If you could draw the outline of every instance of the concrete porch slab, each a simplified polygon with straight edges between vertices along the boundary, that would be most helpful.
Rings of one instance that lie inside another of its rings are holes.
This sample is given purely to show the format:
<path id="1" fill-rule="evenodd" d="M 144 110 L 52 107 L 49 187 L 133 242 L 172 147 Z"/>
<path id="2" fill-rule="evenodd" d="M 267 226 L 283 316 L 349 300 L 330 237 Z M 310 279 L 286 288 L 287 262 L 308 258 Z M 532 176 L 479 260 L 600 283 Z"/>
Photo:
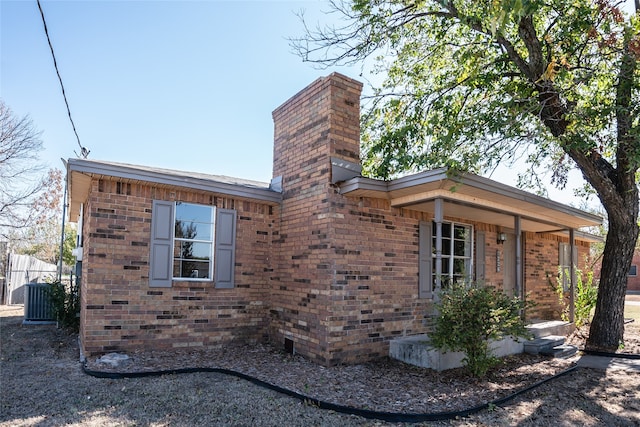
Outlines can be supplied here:
<path id="1" fill-rule="evenodd" d="M 420 367 L 429 368 L 439 371 L 456 368 L 463 366 L 464 353 L 460 352 L 443 352 L 433 347 L 430 343 L 428 335 L 415 335 L 395 339 L 390 342 L 390 348 L 389 353 L 392 358 Z M 491 341 L 490 346 L 494 355 L 498 357 L 503 357 L 508 355 L 522 353 L 524 348 L 524 341 L 517 342 L 511 338 L 507 338 L 497 341 Z"/>
<path id="2" fill-rule="evenodd" d="M 575 328 L 574 324 L 569 322 L 558 320 L 551 321 L 545 321 L 533 322 L 525 327 L 532 333 L 535 338 L 540 338 L 551 335 L 560 336 L 567 336 L 571 334 Z"/>

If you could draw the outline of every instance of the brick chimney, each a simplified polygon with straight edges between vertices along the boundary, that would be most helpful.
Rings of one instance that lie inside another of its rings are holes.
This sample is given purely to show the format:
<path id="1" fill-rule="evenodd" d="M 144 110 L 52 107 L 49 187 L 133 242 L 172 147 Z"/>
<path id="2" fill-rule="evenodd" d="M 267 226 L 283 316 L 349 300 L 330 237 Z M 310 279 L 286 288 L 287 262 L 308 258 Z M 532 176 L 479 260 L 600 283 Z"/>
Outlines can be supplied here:
<path id="1" fill-rule="evenodd" d="M 335 73 L 317 80 L 273 111 L 274 127 L 274 157 L 273 174 L 275 182 L 281 181 L 283 197 L 280 213 L 279 230 L 274 234 L 273 249 L 274 271 L 278 273 L 272 277 L 271 336 L 287 349 L 304 355 L 322 364 L 332 364 L 333 357 L 326 345 L 330 333 L 329 328 L 333 290 L 336 281 L 335 222 L 345 215 L 337 210 L 341 202 L 334 183 L 359 175 L 360 105 L 361 83 L 340 74 Z"/>
<path id="2" fill-rule="evenodd" d="M 360 99 L 362 84 L 341 74 L 335 73 L 318 79 L 273 111 L 274 129 L 274 154 L 273 177 L 282 176 L 282 183 L 285 193 L 300 190 L 301 181 L 315 181 L 314 185 L 334 181 L 339 177 L 333 177 L 331 162 L 359 166 L 360 122 Z M 307 187 L 312 182 L 308 182 L 301 187 Z"/>

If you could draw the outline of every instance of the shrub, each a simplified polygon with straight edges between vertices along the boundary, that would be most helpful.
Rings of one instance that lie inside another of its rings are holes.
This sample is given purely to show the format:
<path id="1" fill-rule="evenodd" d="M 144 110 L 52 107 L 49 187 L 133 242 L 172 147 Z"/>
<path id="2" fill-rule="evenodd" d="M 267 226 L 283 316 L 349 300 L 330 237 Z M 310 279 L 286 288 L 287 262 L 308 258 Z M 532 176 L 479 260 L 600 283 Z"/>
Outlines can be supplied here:
<path id="1" fill-rule="evenodd" d="M 574 321 L 577 328 L 590 322 L 591 313 L 596 304 L 597 300 L 598 287 L 593 283 L 593 271 L 588 271 L 584 277 L 581 270 L 575 269 L 575 276 Z M 558 276 L 556 280 L 555 290 L 558 295 L 561 304 L 563 308 L 562 320 L 569 321 L 569 303 L 565 293 L 562 279 L 563 275 L 562 267 L 560 267 Z M 564 271 L 565 277 L 569 277 L 569 268 Z"/>
<path id="2" fill-rule="evenodd" d="M 54 315 L 59 325 L 62 327 L 71 329 L 76 332 L 79 330 L 79 319 L 78 314 L 80 310 L 79 292 L 77 286 L 68 286 L 58 281 L 50 283 L 47 291 L 52 302 Z"/>
<path id="3" fill-rule="evenodd" d="M 489 340 L 499 340 L 507 336 L 522 337 L 530 335 L 520 314 L 528 305 L 518 297 L 510 298 L 503 292 L 491 288 L 474 285 L 469 286 L 457 284 L 442 292 L 440 301 L 436 305 L 439 313 L 435 320 L 435 329 L 430 336 L 431 342 L 436 348 L 446 351 L 461 351 L 465 353 L 463 362 L 474 377 L 483 377 L 489 369 L 497 364 L 498 360 L 492 353 L 489 346 Z"/>

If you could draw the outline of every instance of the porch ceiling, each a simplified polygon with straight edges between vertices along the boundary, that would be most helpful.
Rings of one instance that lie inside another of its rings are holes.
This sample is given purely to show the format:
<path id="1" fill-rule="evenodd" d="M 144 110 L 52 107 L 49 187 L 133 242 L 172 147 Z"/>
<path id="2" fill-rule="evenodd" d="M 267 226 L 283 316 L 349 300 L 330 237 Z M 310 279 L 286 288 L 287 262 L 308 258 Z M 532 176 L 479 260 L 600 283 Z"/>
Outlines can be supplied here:
<path id="1" fill-rule="evenodd" d="M 514 229 L 514 216 L 521 216 L 521 230 L 532 232 L 557 232 L 564 233 L 568 228 L 577 229 L 581 227 L 599 225 L 602 221 L 601 217 L 476 175 L 468 174 L 454 178 L 448 177 L 444 168 L 413 175 L 390 181 L 382 181 L 359 177 L 343 182 L 340 186 L 341 193 L 348 196 L 382 198 L 388 199 L 393 207 L 402 208 L 431 213 L 435 213 L 435 200 L 439 198 L 443 200 L 444 216 L 496 225 L 508 229 Z"/>

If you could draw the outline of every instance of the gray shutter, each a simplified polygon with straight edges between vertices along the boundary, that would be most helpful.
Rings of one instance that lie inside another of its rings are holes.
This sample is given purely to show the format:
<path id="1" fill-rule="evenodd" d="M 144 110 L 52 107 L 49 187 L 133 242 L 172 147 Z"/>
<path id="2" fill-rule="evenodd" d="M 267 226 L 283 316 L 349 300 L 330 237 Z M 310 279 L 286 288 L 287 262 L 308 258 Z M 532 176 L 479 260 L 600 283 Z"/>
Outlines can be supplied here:
<path id="1" fill-rule="evenodd" d="M 215 252 L 214 256 L 215 270 L 214 276 L 215 284 L 215 288 L 234 288 L 235 253 L 236 233 L 236 210 L 222 209 L 217 208 L 216 213 Z"/>
<path id="2" fill-rule="evenodd" d="M 563 288 L 565 292 L 568 291 L 571 285 L 570 275 L 571 263 L 569 260 L 571 255 L 570 254 L 570 244 L 560 242 L 559 245 L 559 257 L 560 275 Z M 578 253 L 577 246 L 574 246 L 573 255 L 573 261 L 574 269 L 578 268 L 577 264 L 578 260 Z M 575 273 L 574 275 L 574 284 L 575 282 Z"/>
<path id="3" fill-rule="evenodd" d="M 432 297 L 432 223 L 421 221 L 419 225 L 419 298 L 428 298 Z"/>
<path id="4" fill-rule="evenodd" d="M 477 232 L 476 237 L 476 274 L 476 278 L 475 280 L 477 284 L 484 284 L 486 271 L 485 264 L 485 232 Z"/>
<path id="5" fill-rule="evenodd" d="M 154 287 L 171 287 L 172 283 L 172 263 L 174 216 L 174 202 L 154 200 L 152 208 L 151 235 L 150 261 L 149 272 L 149 286 Z"/>
<path id="6" fill-rule="evenodd" d="M 559 270 L 560 280 L 564 291 L 568 290 L 567 278 L 567 274 L 566 268 L 568 264 L 567 262 L 568 244 L 560 242 L 559 245 L 559 257 L 558 261 L 560 272 Z"/>
<path id="7" fill-rule="evenodd" d="M 577 283 L 577 269 L 579 268 L 578 263 L 578 248 L 575 244 L 573 247 L 573 267 L 574 265 L 573 274 L 573 283 L 575 287 Z"/>

